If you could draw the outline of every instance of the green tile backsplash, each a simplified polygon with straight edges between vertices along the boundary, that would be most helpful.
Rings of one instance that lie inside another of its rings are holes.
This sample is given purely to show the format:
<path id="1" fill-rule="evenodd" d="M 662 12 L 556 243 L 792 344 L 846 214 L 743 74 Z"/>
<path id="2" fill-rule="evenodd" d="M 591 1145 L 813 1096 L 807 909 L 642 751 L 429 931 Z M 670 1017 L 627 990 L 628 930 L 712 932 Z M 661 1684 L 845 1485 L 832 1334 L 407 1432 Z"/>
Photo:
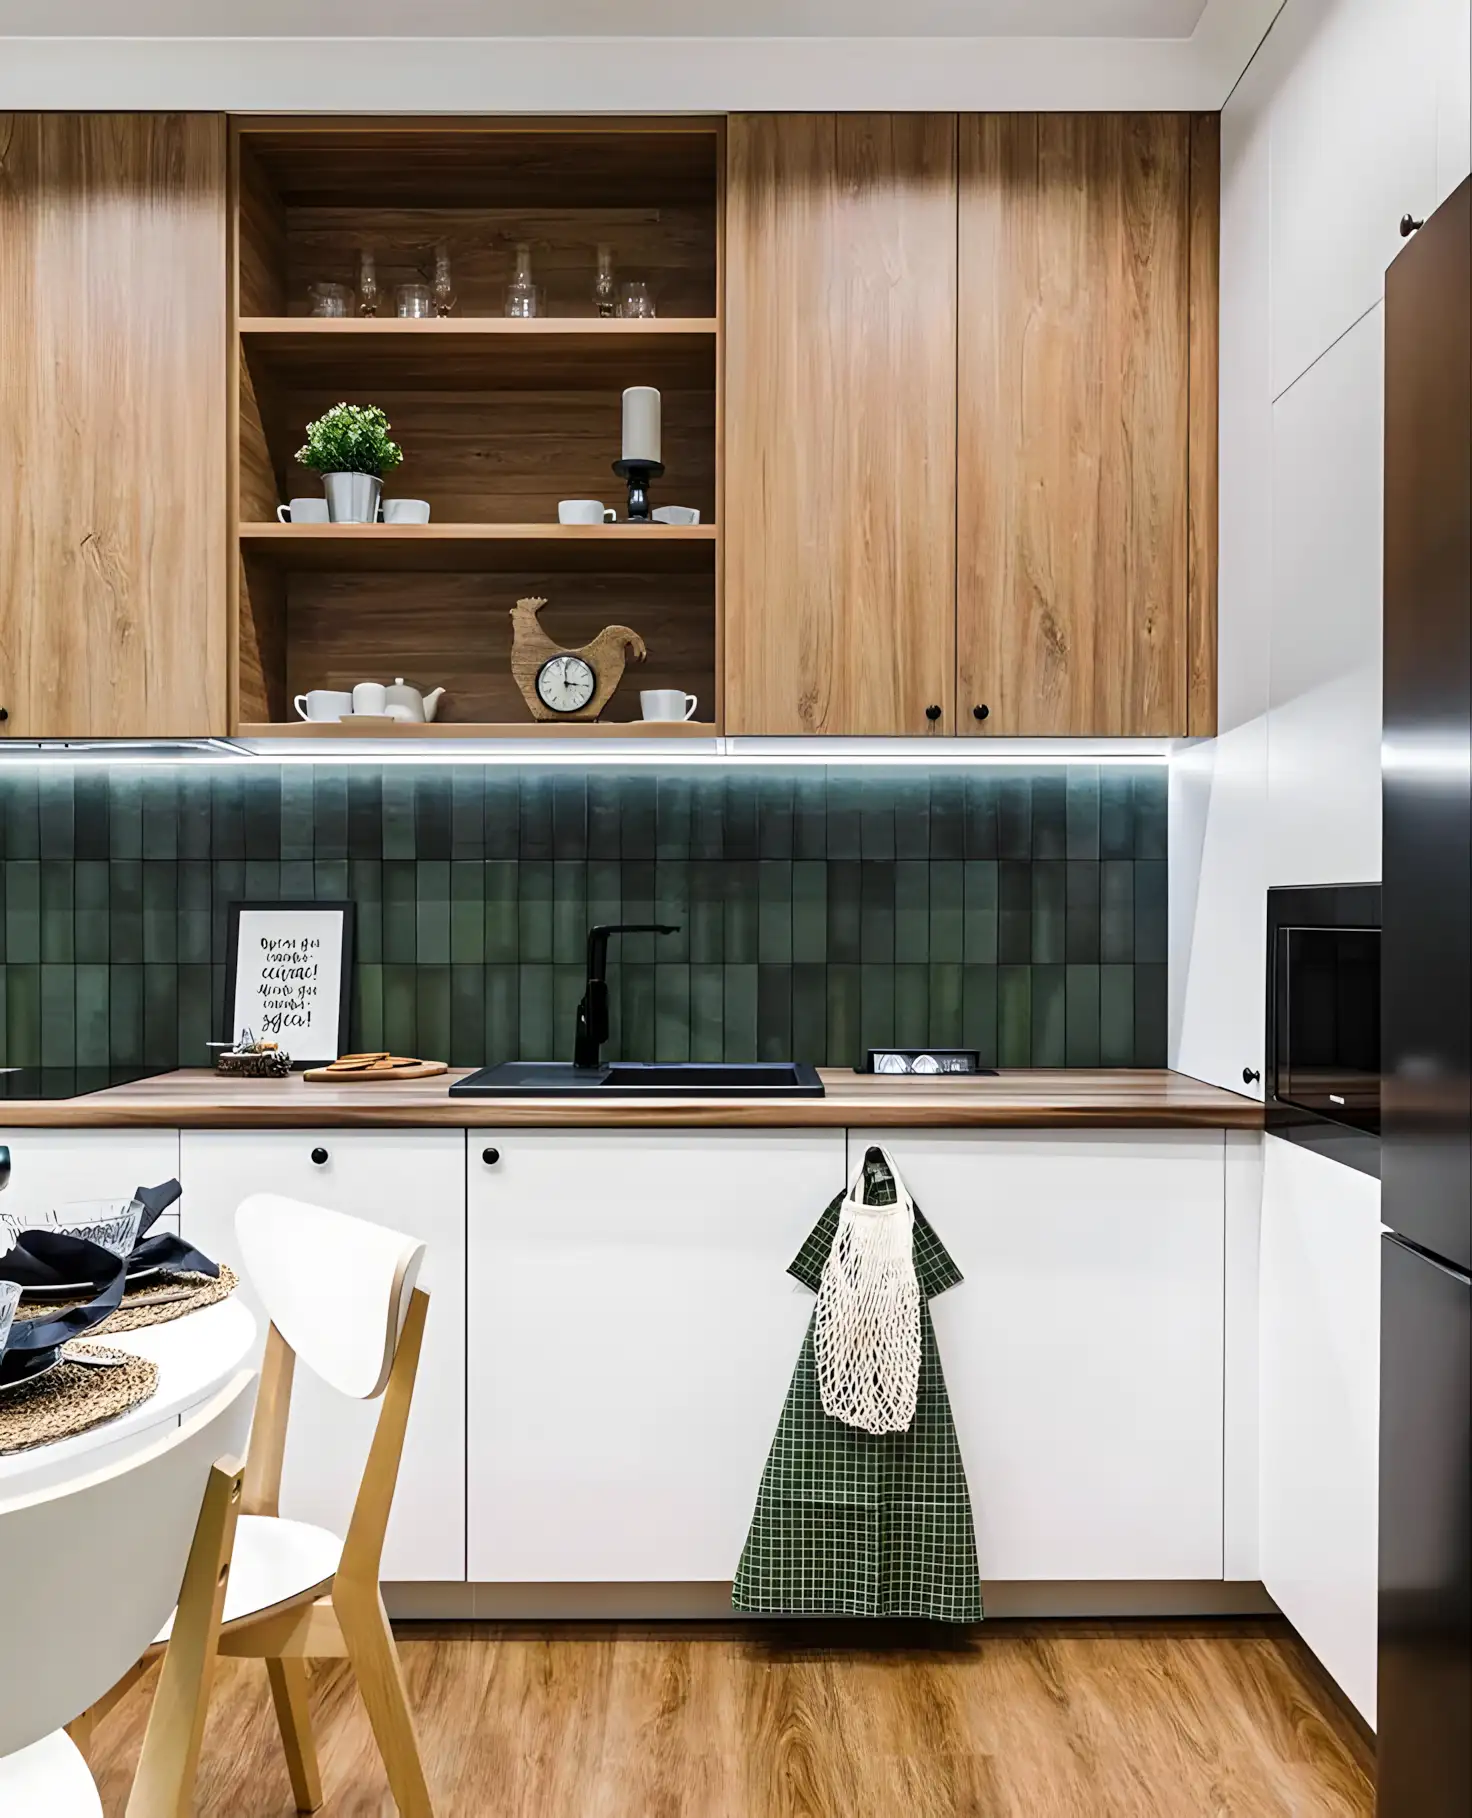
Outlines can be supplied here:
<path id="1" fill-rule="evenodd" d="M 737 770 L 654 768 L 237 766 L 45 767 L 0 776 L 0 1030 L 5 1065 L 200 1065 L 221 1027 L 226 906 L 236 899 L 351 897 L 358 909 L 352 1043 L 470 1064 L 569 1055 L 588 924 L 601 919 L 678 922 L 679 935 L 614 943 L 611 1057 L 670 1059 L 790 1058 L 846 1066 L 880 1043 L 976 1046 L 987 1062 L 1012 1066 L 1161 1066 L 1166 1050 L 1166 775 L 1157 767 Z"/>

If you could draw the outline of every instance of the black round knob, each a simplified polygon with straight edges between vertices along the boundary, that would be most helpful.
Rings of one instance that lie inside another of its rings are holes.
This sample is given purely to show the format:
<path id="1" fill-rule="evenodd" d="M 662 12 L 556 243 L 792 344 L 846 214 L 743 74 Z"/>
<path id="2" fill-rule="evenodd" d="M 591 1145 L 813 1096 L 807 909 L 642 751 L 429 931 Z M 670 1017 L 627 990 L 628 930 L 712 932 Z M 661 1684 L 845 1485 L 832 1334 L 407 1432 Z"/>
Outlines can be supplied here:
<path id="1" fill-rule="evenodd" d="M 500 1152 L 495 1146 L 483 1148 L 482 1159 L 487 1166 L 494 1166 L 500 1160 Z"/>
<path id="2" fill-rule="evenodd" d="M 973 707 L 973 716 L 978 722 L 984 721 L 989 717 L 990 711 L 989 707 L 985 704 L 978 704 Z"/>
<path id="3" fill-rule="evenodd" d="M 941 718 L 942 712 L 942 707 L 938 704 L 930 704 L 925 710 L 925 716 L 927 720 L 933 724 Z"/>
<path id="4" fill-rule="evenodd" d="M 7 722 L 9 717 L 8 709 L 0 706 L 0 723 Z"/>
<path id="5" fill-rule="evenodd" d="M 1400 223 L 1400 234 L 1402 238 L 1408 238 L 1425 225 L 1424 220 L 1415 218 L 1408 212 L 1402 216 Z"/>
<path id="6" fill-rule="evenodd" d="M 1260 1083 L 1261 1075 L 1260 1070 L 1244 1067 L 1242 1071 L 1243 1084 L 1249 1085 Z"/>
<path id="7" fill-rule="evenodd" d="M 313 1163 L 320 1166 L 326 1164 L 329 1159 L 329 1153 L 326 1148 L 319 1146 L 313 1148 L 311 1152 L 311 1159 Z"/>

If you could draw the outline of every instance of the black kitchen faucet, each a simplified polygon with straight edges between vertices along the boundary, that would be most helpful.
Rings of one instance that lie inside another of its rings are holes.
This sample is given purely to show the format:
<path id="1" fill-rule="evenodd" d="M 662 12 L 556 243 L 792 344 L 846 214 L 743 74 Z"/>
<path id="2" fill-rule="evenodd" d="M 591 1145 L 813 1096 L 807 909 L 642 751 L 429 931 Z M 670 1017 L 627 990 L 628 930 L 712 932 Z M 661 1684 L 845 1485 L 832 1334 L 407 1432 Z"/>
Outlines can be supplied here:
<path id="1" fill-rule="evenodd" d="M 606 974 L 608 941 L 615 934 L 645 933 L 667 935 L 679 932 L 678 925 L 654 924 L 606 924 L 593 926 L 588 933 L 585 993 L 578 1008 L 573 1063 L 577 1069 L 596 1069 L 600 1064 L 600 1050 L 609 1033 L 609 1001 Z"/>

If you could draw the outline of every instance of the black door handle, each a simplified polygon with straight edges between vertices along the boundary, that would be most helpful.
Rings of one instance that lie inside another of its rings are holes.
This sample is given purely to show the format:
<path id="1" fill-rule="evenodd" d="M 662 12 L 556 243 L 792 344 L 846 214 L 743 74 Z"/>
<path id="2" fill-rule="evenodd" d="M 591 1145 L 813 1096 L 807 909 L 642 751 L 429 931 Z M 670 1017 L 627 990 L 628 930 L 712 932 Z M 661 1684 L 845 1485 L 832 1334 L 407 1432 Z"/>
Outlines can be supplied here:
<path id="1" fill-rule="evenodd" d="M 490 1146 L 482 1150 L 482 1160 L 488 1166 L 494 1166 L 499 1162 L 500 1152 L 496 1147 Z"/>
<path id="2" fill-rule="evenodd" d="M 984 721 L 989 717 L 990 711 L 989 707 L 985 704 L 979 704 L 973 707 L 973 716 L 978 722 Z"/>
<path id="3" fill-rule="evenodd" d="M 329 1160 L 329 1153 L 326 1148 L 318 1146 L 313 1148 L 311 1152 L 311 1159 L 313 1163 L 320 1166 L 326 1164 Z"/>
<path id="4" fill-rule="evenodd" d="M 942 717 L 942 707 L 938 704 L 931 704 L 925 708 L 925 718 L 933 725 Z"/>
<path id="5" fill-rule="evenodd" d="M 1261 1071 L 1245 1066 L 1242 1070 L 1242 1077 L 1244 1085 L 1251 1085 L 1261 1082 Z"/>
<path id="6" fill-rule="evenodd" d="M 1400 223 L 1400 234 L 1402 238 L 1408 238 L 1415 232 L 1420 230 L 1424 225 L 1424 219 L 1416 219 L 1408 212 L 1402 215 Z"/>

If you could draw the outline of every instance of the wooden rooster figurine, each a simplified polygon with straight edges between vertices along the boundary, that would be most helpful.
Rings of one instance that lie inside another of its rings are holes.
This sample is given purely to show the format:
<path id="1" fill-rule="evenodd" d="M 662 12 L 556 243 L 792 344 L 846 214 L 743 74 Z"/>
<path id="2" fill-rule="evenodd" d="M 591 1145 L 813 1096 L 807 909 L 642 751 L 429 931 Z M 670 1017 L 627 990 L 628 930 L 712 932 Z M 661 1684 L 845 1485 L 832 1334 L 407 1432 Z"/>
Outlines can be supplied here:
<path id="1" fill-rule="evenodd" d="M 538 616 L 547 601 L 539 596 L 519 599 L 510 614 L 513 623 L 512 672 L 535 720 L 595 721 L 620 682 L 628 657 L 643 662 L 649 653 L 641 636 L 622 624 L 607 627 L 587 645 L 571 651 L 555 644 L 542 629 Z M 588 685 L 583 666 L 591 676 L 591 693 L 584 701 L 577 698 Z"/>

